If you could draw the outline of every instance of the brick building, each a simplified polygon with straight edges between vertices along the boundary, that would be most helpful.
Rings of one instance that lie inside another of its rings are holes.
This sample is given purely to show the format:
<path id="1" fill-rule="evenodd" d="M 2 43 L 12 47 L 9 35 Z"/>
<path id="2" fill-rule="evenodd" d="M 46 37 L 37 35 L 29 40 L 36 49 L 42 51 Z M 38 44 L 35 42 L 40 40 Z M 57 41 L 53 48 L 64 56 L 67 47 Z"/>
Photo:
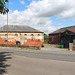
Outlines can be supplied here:
<path id="1" fill-rule="evenodd" d="M 73 41 L 75 38 L 74 39 L 75 35 L 75 31 L 74 33 L 75 29 L 75 26 L 71 26 L 69 27 L 65 27 L 57 30 L 52 33 L 49 34 L 49 43 L 52 44 L 62 44 L 62 41 L 65 45 L 65 47 L 69 47 L 68 46 L 71 41 L 73 42 Z M 67 33 L 69 34 L 66 34 Z M 69 36 L 69 37 L 68 38 L 68 36 Z"/>
<path id="2" fill-rule="evenodd" d="M 44 40 L 44 33 L 29 26 L 24 26 L 12 25 L 8 25 L 8 44 L 13 45 L 19 45 L 32 46 L 38 46 L 43 44 Z M 2 27 L 0 29 L 0 44 L 7 44 L 7 26 L 6 25 Z"/>

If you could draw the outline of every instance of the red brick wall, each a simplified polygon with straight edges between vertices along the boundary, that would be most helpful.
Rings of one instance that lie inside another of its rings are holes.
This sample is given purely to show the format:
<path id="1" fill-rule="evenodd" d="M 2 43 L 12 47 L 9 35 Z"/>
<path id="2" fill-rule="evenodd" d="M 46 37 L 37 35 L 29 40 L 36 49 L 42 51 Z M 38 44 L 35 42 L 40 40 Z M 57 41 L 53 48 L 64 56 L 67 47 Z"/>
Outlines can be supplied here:
<path id="1" fill-rule="evenodd" d="M 38 46 L 43 45 L 43 42 L 39 41 L 35 39 L 32 41 L 30 40 L 32 39 L 27 39 L 27 41 L 26 45 L 24 41 L 23 45 L 28 46 Z M 18 40 L 13 40 L 15 41 L 8 41 L 9 46 L 10 45 L 16 45 L 16 41 Z M 7 44 L 7 42 L 4 40 L 0 40 L 0 44 Z"/>
<path id="2" fill-rule="evenodd" d="M 33 40 L 35 41 L 31 41 L 31 39 L 27 39 L 27 43 L 25 45 L 25 41 L 23 45 L 30 46 L 39 46 L 43 44 L 43 42 L 39 41 L 36 39 Z"/>
<path id="3" fill-rule="evenodd" d="M 16 45 L 16 40 L 14 41 L 9 41 L 8 40 L 8 44 L 12 45 Z M 7 42 L 4 40 L 0 40 L 0 44 L 7 44 Z"/>
<path id="4" fill-rule="evenodd" d="M 61 40 L 61 36 L 60 38 L 59 34 L 49 34 L 49 43 L 52 44 L 52 38 L 54 38 L 54 40 L 53 44 L 60 44 Z M 61 35 L 61 34 L 60 33 L 60 35 Z"/>

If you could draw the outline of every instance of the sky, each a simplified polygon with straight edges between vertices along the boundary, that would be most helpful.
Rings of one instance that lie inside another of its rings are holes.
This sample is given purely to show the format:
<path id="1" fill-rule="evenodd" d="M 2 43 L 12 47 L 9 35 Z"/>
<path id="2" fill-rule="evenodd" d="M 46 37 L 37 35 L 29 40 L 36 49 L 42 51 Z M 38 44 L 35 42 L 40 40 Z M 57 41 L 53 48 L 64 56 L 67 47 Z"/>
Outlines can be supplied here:
<path id="1" fill-rule="evenodd" d="M 9 25 L 19 25 L 26 26 L 30 26 L 34 28 L 44 32 L 46 34 L 48 34 L 60 28 L 70 26 L 74 26 L 75 24 L 75 0 L 9 0 L 9 11 L 10 9 L 9 13 L 9 17 L 8 15 L 9 19 Z M 1 20 L 0 24 L 0 27 L 2 27 L 2 26 L 7 24 L 7 14 L 3 15 L 0 15 L 0 22 Z"/>

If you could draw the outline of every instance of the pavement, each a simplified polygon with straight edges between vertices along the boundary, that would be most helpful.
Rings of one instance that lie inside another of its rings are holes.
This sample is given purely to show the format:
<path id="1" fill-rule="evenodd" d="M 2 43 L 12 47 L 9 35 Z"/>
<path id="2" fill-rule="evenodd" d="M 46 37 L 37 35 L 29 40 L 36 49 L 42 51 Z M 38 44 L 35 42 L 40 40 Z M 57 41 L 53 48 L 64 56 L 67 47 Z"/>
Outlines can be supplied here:
<path id="1" fill-rule="evenodd" d="M 11 65 L 9 66 L 11 67 L 7 67 L 7 71 L 6 69 L 7 73 L 3 75 L 75 75 L 75 62 L 70 62 L 62 61 L 50 60 L 40 59 L 30 58 L 22 56 L 18 56 L 14 55 L 16 56 L 12 56 L 13 58 L 8 60 L 6 63 L 7 64 Z"/>

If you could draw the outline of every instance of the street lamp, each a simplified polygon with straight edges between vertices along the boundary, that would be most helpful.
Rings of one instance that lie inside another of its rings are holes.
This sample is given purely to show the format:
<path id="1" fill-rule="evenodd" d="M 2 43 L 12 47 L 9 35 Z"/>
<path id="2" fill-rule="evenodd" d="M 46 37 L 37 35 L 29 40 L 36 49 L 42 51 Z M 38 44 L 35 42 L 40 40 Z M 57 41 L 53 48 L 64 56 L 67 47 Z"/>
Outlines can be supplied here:
<path id="1" fill-rule="evenodd" d="M 0 0 L 0 12 L 1 14 L 5 14 L 7 11 L 7 31 L 6 29 L 7 33 L 7 47 L 8 45 L 8 16 L 9 8 L 8 10 L 9 6 L 9 1 L 7 0 Z M 7 2 L 7 6 L 6 4 Z"/>
<path id="2" fill-rule="evenodd" d="M 7 12 L 7 47 L 8 45 L 8 10 Z M 7 10 L 9 7 L 9 0 L 7 3 Z"/>

